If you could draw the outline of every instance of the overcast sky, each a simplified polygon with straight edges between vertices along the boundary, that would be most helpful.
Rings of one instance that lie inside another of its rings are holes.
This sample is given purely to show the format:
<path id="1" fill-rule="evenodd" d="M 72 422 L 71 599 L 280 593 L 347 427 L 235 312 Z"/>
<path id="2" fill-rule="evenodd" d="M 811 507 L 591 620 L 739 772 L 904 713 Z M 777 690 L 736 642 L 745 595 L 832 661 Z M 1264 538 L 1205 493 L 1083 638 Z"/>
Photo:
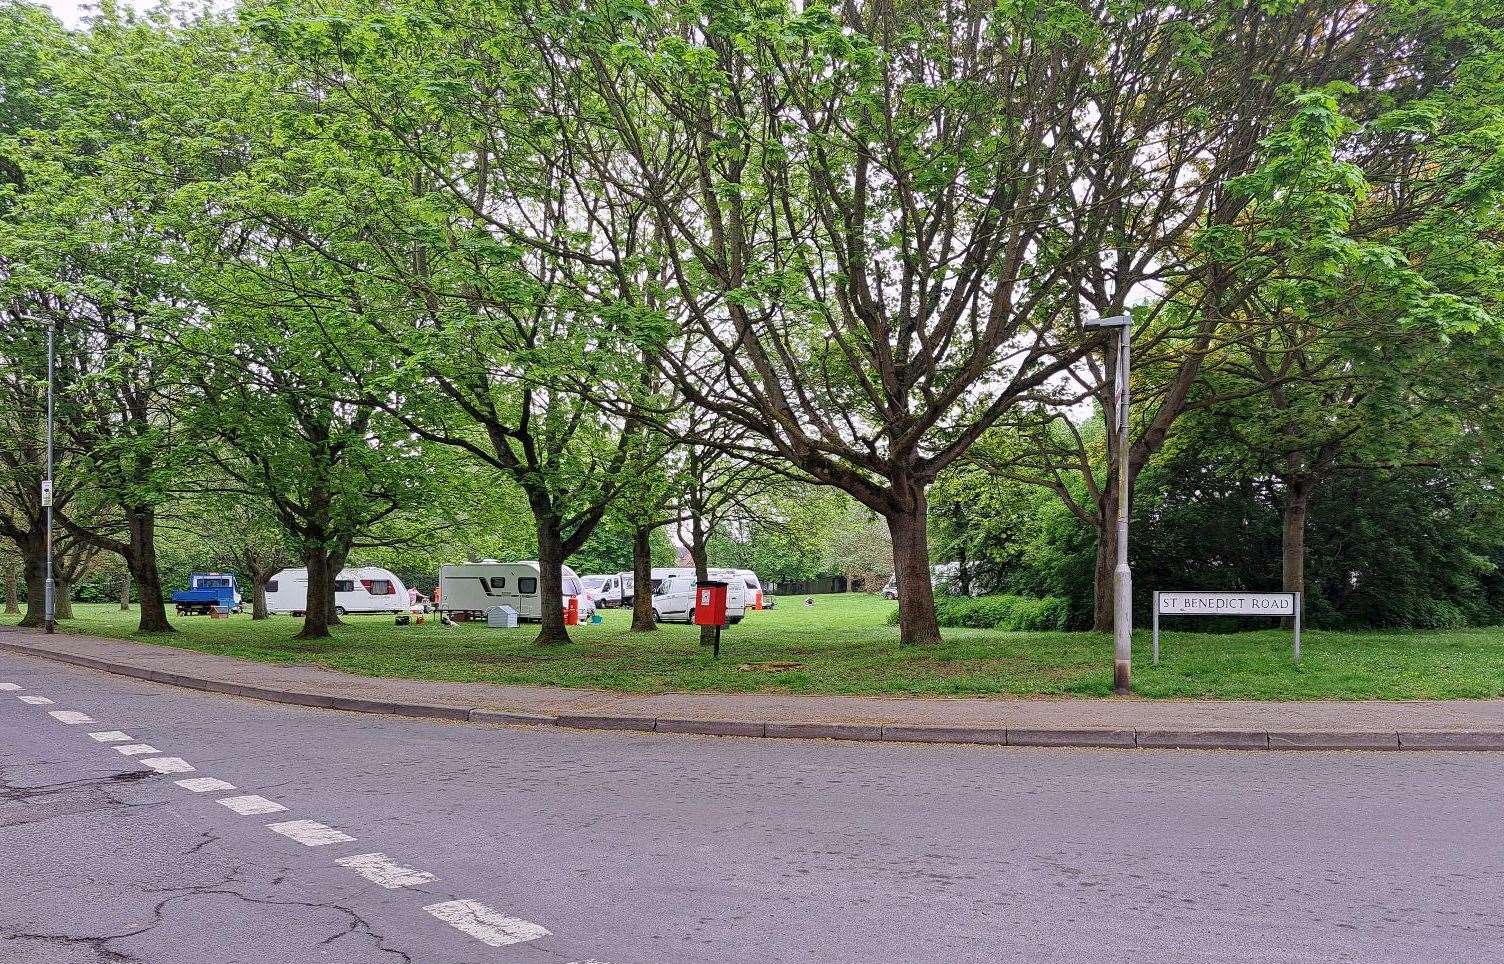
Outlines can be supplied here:
<path id="1" fill-rule="evenodd" d="M 97 6 L 99 0 L 39 0 L 45 3 L 64 24 L 70 27 L 79 26 L 83 18 Z M 128 3 L 139 9 L 145 9 L 153 5 L 156 0 L 120 0 L 121 3 Z M 216 3 L 217 7 L 225 4 Z"/>

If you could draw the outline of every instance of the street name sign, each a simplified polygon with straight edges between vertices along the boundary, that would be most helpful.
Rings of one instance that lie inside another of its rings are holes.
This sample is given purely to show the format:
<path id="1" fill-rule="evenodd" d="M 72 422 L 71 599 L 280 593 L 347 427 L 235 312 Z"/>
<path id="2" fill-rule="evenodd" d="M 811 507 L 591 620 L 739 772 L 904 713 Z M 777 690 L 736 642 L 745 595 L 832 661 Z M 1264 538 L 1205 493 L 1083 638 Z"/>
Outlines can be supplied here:
<path id="1" fill-rule="evenodd" d="M 1245 616 L 1293 617 L 1294 659 L 1300 660 L 1301 601 L 1299 593 L 1270 593 L 1211 591 L 1155 591 L 1154 596 L 1153 619 L 1153 663 L 1159 663 L 1159 617 L 1163 615 Z"/>

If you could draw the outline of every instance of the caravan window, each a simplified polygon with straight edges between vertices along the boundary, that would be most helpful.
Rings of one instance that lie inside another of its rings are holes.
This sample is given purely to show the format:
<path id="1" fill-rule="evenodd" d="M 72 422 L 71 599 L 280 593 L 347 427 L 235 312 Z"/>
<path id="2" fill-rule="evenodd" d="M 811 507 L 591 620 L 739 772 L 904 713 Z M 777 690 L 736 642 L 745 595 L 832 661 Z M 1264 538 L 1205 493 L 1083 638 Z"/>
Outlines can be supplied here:
<path id="1" fill-rule="evenodd" d="M 354 581 L 346 579 L 336 579 L 334 582 L 334 591 L 337 593 L 346 593 L 354 591 Z"/>
<path id="2" fill-rule="evenodd" d="M 266 583 L 265 588 L 265 592 L 276 592 L 278 589 L 278 584 L 277 580 L 271 580 Z"/>
<path id="3" fill-rule="evenodd" d="M 390 580 L 377 579 L 375 580 L 364 580 L 363 584 L 370 595 L 377 596 L 393 595 L 396 592 Z"/>
<path id="4" fill-rule="evenodd" d="M 492 576 L 489 580 L 490 589 L 505 589 L 506 585 L 506 578 L 503 576 Z"/>
<path id="5" fill-rule="evenodd" d="M 531 595 L 537 593 L 537 583 L 538 581 L 536 577 L 520 577 L 518 581 L 518 592 L 522 595 Z"/>

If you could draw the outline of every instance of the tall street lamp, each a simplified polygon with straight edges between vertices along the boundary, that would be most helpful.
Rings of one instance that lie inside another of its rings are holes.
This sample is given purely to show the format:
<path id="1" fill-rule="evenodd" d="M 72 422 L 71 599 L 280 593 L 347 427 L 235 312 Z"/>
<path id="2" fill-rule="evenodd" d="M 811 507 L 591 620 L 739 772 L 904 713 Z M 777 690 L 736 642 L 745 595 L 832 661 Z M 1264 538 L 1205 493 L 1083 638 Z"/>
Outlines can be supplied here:
<path id="1" fill-rule="evenodd" d="M 54 460 L 53 440 L 54 430 L 54 342 L 55 320 L 49 318 L 47 336 L 47 400 L 46 423 L 46 475 L 41 488 L 41 499 L 45 514 L 46 538 L 46 569 L 44 595 L 45 633 L 55 632 L 55 591 L 53 545 L 53 482 Z"/>
<path id="2" fill-rule="evenodd" d="M 1114 688 L 1118 694 L 1128 694 L 1131 684 L 1132 579 L 1128 561 L 1128 548 L 1130 497 L 1130 474 L 1128 470 L 1129 436 L 1131 315 L 1120 315 L 1087 320 L 1086 326 L 1096 328 L 1116 328 L 1118 332 L 1115 397 L 1118 464 L 1117 483 L 1117 558 L 1114 573 Z"/>

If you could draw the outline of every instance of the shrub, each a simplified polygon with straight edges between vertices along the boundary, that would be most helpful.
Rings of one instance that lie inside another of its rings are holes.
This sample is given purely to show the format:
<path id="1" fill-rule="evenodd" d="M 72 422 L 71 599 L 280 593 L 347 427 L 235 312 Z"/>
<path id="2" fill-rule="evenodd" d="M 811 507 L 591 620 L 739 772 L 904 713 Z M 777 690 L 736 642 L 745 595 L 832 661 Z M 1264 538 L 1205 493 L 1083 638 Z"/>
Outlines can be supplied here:
<path id="1" fill-rule="evenodd" d="M 940 626 L 991 629 L 1006 631 L 1065 631 L 1070 625 L 1070 605 L 1068 600 L 1057 597 L 1038 598 L 1012 595 L 994 595 L 981 597 L 943 596 L 937 598 L 937 613 Z M 896 612 L 892 618 L 896 623 Z"/>

